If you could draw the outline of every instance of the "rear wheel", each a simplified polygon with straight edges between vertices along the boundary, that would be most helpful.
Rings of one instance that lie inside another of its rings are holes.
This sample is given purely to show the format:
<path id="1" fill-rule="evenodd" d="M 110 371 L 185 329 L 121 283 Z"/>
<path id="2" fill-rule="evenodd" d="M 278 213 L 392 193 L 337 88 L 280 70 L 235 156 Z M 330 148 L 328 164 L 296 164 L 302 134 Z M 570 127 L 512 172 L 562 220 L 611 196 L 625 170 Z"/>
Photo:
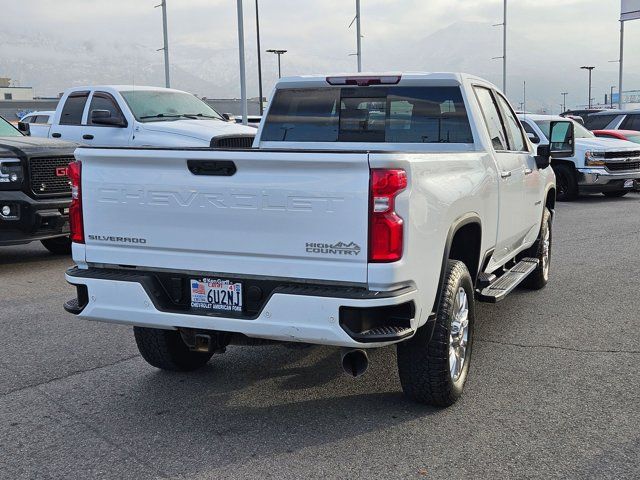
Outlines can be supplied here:
<path id="1" fill-rule="evenodd" d="M 622 197 L 626 195 L 631 190 L 624 189 L 626 190 L 607 191 L 603 192 L 603 195 L 607 197 L 614 198 Z"/>
<path id="2" fill-rule="evenodd" d="M 575 200 L 578 196 L 578 190 L 577 181 L 574 168 L 566 164 L 561 163 L 559 164 L 553 165 L 553 169 L 556 176 L 557 200 L 560 201 L 568 201 Z"/>
<path id="3" fill-rule="evenodd" d="M 399 375 L 403 390 L 407 397 L 417 402 L 444 407 L 452 405 L 462 394 L 468 373 L 472 346 L 475 317 L 474 295 L 471 277 L 464 263 L 451 259 L 448 263 L 433 332 L 427 326 L 418 329 L 414 337 L 397 345 Z"/>
<path id="4" fill-rule="evenodd" d="M 53 254 L 62 255 L 71 254 L 71 241 L 69 237 L 58 237 L 44 240 L 41 240 L 42 245 Z"/>
<path id="5" fill-rule="evenodd" d="M 182 339 L 180 333 L 176 330 L 167 330 L 138 327 L 134 327 L 134 332 L 136 343 L 140 353 L 147 363 L 157 368 L 172 371 L 193 371 L 205 365 L 210 359 L 213 353 L 208 353 L 191 351 Z"/>

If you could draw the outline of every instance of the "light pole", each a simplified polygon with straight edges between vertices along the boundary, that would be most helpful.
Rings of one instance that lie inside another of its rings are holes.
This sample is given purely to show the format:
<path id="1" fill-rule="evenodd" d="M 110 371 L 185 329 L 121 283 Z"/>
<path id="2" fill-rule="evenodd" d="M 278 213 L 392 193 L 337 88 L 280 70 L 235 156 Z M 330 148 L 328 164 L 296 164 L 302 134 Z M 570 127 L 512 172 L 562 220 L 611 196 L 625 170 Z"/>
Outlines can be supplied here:
<path id="1" fill-rule="evenodd" d="M 248 106 L 246 92 L 246 79 L 245 62 L 244 39 L 243 16 L 242 0 L 237 0 L 238 33 L 239 55 L 240 78 L 242 113 L 242 122 L 244 125 L 248 125 Z"/>
<path id="2" fill-rule="evenodd" d="M 613 91 L 616 87 L 615 86 L 611 86 L 610 89 L 610 108 L 613 109 Z"/>
<path id="3" fill-rule="evenodd" d="M 503 0 L 503 22 L 498 24 L 494 24 L 493 26 L 503 26 L 503 56 L 494 57 L 491 59 L 502 59 L 503 66 L 502 79 L 502 89 L 506 96 L 506 81 L 507 59 L 507 53 L 506 55 L 507 47 L 507 0 Z"/>
<path id="4" fill-rule="evenodd" d="M 361 32 L 360 9 L 360 0 L 356 0 L 356 11 L 357 19 L 356 23 L 357 39 L 357 68 L 358 72 L 362 72 L 362 62 L 361 39 Z"/>
<path id="5" fill-rule="evenodd" d="M 169 58 L 168 39 L 167 13 L 166 6 L 166 0 L 161 0 L 161 4 L 155 6 L 154 8 L 161 7 L 162 11 L 163 23 L 163 48 L 159 49 L 164 51 L 165 82 L 166 88 L 170 88 Z"/>
<path id="6" fill-rule="evenodd" d="M 588 108 L 591 109 L 592 105 L 592 99 L 591 95 L 592 91 L 592 72 L 595 68 L 595 66 L 583 66 L 579 68 L 589 71 L 588 72 L 589 79 L 588 90 Z"/>
<path id="7" fill-rule="evenodd" d="M 561 94 L 563 97 L 563 112 L 567 111 L 566 110 L 566 97 L 568 94 L 568 92 L 561 92 Z"/>
<path id="8" fill-rule="evenodd" d="M 266 50 L 266 52 L 276 54 L 278 58 L 278 77 L 281 78 L 281 55 L 282 55 L 287 52 L 287 50 L 277 49 L 268 49 L 270 50 Z"/>
<path id="9" fill-rule="evenodd" d="M 259 95 L 259 112 L 262 117 L 263 114 L 263 97 L 262 82 L 261 59 L 260 34 L 259 15 L 259 9 L 258 0 L 255 0 L 256 20 L 257 46 L 258 79 Z"/>

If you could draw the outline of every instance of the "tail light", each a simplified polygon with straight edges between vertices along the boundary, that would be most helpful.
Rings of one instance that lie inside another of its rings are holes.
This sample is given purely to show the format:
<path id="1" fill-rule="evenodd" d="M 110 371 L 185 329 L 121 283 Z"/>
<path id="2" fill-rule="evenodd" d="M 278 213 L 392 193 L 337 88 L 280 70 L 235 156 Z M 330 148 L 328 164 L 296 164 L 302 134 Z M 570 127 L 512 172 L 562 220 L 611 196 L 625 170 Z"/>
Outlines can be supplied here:
<path id="1" fill-rule="evenodd" d="M 403 249 L 403 220 L 395 211 L 395 198 L 407 185 L 406 171 L 399 169 L 372 169 L 370 187 L 369 249 L 369 262 L 393 262 L 398 260 L 402 257 Z"/>
<path id="2" fill-rule="evenodd" d="M 71 241 L 77 243 L 85 243 L 83 223 L 82 202 L 81 179 L 81 161 L 72 161 L 68 167 L 68 175 L 71 183 L 72 199 L 69 209 L 70 235 Z"/>

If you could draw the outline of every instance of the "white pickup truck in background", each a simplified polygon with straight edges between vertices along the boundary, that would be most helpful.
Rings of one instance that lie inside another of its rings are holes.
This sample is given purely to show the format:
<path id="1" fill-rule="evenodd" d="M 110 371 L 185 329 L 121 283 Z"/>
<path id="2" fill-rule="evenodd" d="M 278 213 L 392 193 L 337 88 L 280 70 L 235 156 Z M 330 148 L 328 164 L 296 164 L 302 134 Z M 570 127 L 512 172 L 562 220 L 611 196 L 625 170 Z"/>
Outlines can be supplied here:
<path id="1" fill-rule="evenodd" d="M 572 156 L 564 158 L 553 158 L 552 165 L 557 181 L 557 200 L 562 201 L 575 200 L 580 193 L 601 193 L 608 197 L 622 197 L 632 190 L 640 178 L 640 145 L 624 140 L 598 137 L 574 120 L 552 115 L 520 114 L 519 118 L 529 138 L 534 145 L 548 145 L 549 129 L 551 122 L 572 122 L 575 130 L 575 150 Z"/>
<path id="2" fill-rule="evenodd" d="M 167 147 L 200 147 L 245 148 L 250 147 L 256 132 L 254 128 L 240 125 L 220 114 L 203 101 L 191 94 L 178 90 L 155 87 L 135 86 L 88 86 L 69 88 L 63 95 L 49 125 L 30 125 L 22 121 L 18 127 L 25 133 L 35 136 L 55 138 L 93 146 L 134 147 L 156 146 Z"/>
<path id="3" fill-rule="evenodd" d="M 367 369 L 366 349 L 397 344 L 400 380 L 406 396 L 417 401 L 442 406 L 450 405 L 461 395 L 469 368 L 474 335 L 475 301 L 498 302 L 520 284 L 539 290 L 549 278 L 552 215 L 555 202 L 555 185 L 550 156 L 573 154 L 573 123 L 551 123 L 552 145 L 533 148 L 508 101 L 493 85 L 477 77 L 451 73 L 295 77 L 279 80 L 252 150 L 79 148 L 69 170 L 74 195 L 70 213 L 75 267 L 67 271 L 66 280 L 77 287 L 77 297 L 64 304 L 66 309 L 84 319 L 134 325 L 135 337 L 142 356 L 157 368 L 187 371 L 200 367 L 229 344 L 246 342 L 248 338 L 342 346 L 344 370 L 356 377 Z"/>

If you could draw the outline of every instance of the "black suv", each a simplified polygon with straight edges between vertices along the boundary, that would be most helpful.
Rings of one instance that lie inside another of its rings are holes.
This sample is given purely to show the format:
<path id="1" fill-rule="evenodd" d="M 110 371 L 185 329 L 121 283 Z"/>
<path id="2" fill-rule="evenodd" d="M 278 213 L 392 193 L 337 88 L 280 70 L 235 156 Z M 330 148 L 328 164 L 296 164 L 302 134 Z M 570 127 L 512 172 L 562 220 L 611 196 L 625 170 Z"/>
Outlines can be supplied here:
<path id="1" fill-rule="evenodd" d="M 640 130 L 640 110 L 609 110 L 590 114 L 585 119 L 585 126 L 590 130 L 606 130 L 610 129 L 617 130 Z"/>
<path id="2" fill-rule="evenodd" d="M 73 154 L 76 144 L 48 139 L 25 136 L 2 117 L 0 117 L 0 246 L 22 244 L 38 240 L 52 253 L 61 254 L 70 253 L 71 247 L 69 236 L 68 210 L 71 199 L 71 193 L 67 170 L 68 164 L 74 159 Z"/>

